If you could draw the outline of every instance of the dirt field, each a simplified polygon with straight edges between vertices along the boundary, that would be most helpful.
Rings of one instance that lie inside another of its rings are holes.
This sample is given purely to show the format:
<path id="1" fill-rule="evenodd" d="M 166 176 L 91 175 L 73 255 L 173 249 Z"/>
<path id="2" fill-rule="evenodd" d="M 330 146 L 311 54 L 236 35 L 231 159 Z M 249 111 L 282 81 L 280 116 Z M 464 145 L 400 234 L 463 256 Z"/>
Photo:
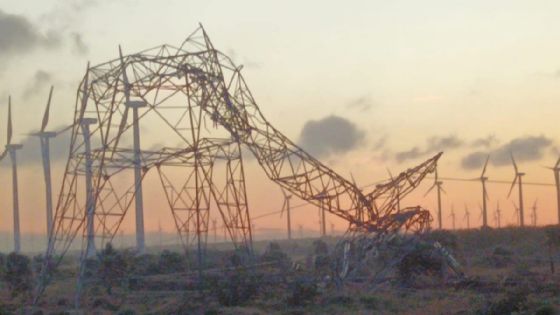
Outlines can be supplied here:
<path id="1" fill-rule="evenodd" d="M 77 267 L 74 258 L 70 257 L 64 261 L 37 307 L 21 306 L 31 295 L 24 290 L 12 297 L 12 290 L 3 277 L 0 314 L 72 314 L 76 313 L 101 314 L 429 314 L 557 314 L 560 304 L 560 275 L 551 272 L 551 256 L 557 268 L 560 247 L 549 247 L 545 228 L 507 228 L 498 230 L 479 230 L 461 231 L 436 235 L 460 263 L 466 276 L 461 279 L 448 272 L 437 273 L 420 273 L 411 280 L 395 278 L 369 289 L 367 280 L 346 282 L 341 287 L 328 280 L 332 251 L 337 240 L 332 238 L 323 239 L 328 248 L 322 248 L 312 239 L 278 242 L 279 248 L 266 242 L 257 242 L 254 247 L 258 257 L 253 263 L 258 265 L 255 271 L 244 269 L 244 257 L 224 248 L 208 247 L 205 262 L 204 283 L 199 285 L 197 272 L 188 266 L 195 266 L 196 257 L 185 258 L 177 252 L 152 249 L 152 254 L 138 256 L 129 251 L 108 253 L 99 263 L 90 263 L 79 310 L 74 309 Z M 37 270 L 37 262 L 31 259 L 31 268 Z"/>

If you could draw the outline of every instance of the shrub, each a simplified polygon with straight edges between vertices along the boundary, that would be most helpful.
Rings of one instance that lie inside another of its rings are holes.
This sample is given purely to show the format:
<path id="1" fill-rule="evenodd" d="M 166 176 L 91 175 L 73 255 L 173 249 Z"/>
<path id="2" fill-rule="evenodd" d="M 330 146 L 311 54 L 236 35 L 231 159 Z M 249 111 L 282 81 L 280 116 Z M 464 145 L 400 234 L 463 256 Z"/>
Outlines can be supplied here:
<path id="1" fill-rule="evenodd" d="M 181 272 L 185 270 L 186 261 L 180 254 L 176 252 L 172 252 L 168 250 L 164 250 L 160 255 L 159 262 L 159 268 L 160 272 L 164 273 L 168 273 Z"/>
<path id="2" fill-rule="evenodd" d="M 436 253 L 430 245 L 418 244 L 411 252 L 404 256 L 404 257 L 397 265 L 398 276 L 402 283 L 407 284 L 411 283 L 417 275 L 424 274 L 434 275 L 435 274 L 441 275 L 445 264 L 444 258 Z"/>
<path id="3" fill-rule="evenodd" d="M 296 306 L 301 306 L 313 302 L 318 294 L 317 285 L 313 280 L 299 278 L 292 284 L 291 291 L 290 295 L 287 300 L 288 304 Z"/>
<path id="4" fill-rule="evenodd" d="M 98 254 L 99 263 L 99 267 L 97 275 L 101 281 L 107 292 L 111 296 L 113 287 L 121 283 L 128 273 L 128 267 L 127 262 L 123 255 L 115 250 L 112 246 L 111 243 L 107 243 L 105 249 Z"/>
<path id="5" fill-rule="evenodd" d="M 457 235 L 449 231 L 443 230 L 436 230 L 430 232 L 423 235 L 423 239 L 429 242 L 438 242 L 444 247 L 452 251 L 456 251 L 458 247 L 458 240 Z"/>
<path id="6" fill-rule="evenodd" d="M 237 270 L 231 273 L 230 273 L 224 277 L 211 279 L 210 282 L 210 291 L 218 300 L 221 305 L 228 306 L 237 306 L 245 304 L 248 301 L 257 293 L 257 281 L 255 277 L 243 270 Z"/>
<path id="7" fill-rule="evenodd" d="M 261 261 L 266 262 L 275 263 L 279 267 L 284 269 L 288 268 L 291 264 L 291 260 L 286 253 L 282 251 L 279 244 L 275 242 L 271 242 L 261 257 Z"/>
<path id="8" fill-rule="evenodd" d="M 27 293 L 31 290 L 32 286 L 32 277 L 31 262 L 28 257 L 14 252 L 8 255 L 6 259 L 5 270 L 3 277 L 4 281 L 6 281 L 13 297 L 23 293 Z"/>

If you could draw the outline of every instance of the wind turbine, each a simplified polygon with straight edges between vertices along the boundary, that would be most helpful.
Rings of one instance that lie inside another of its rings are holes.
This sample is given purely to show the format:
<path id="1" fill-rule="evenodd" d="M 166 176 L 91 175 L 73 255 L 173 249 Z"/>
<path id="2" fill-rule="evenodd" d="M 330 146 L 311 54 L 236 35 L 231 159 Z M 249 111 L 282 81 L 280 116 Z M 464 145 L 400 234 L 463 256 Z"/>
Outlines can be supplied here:
<path id="1" fill-rule="evenodd" d="M 482 187 L 482 227 L 488 227 L 487 205 L 487 200 L 489 200 L 488 194 L 486 188 L 486 181 L 489 179 L 485 175 L 490 156 L 488 155 L 482 171 L 481 175 L 479 179 L 481 181 Z"/>
<path id="2" fill-rule="evenodd" d="M 516 224 L 519 225 L 520 223 L 519 209 L 516 204 L 512 201 L 512 205 L 514 206 L 514 215 L 513 215 L 516 220 Z"/>
<path id="3" fill-rule="evenodd" d="M 467 225 L 467 229 L 470 229 L 470 213 L 466 204 L 465 205 L 465 213 L 464 217 L 466 220 Z"/>
<path id="4" fill-rule="evenodd" d="M 497 207 L 495 211 L 496 224 L 499 229 L 501 226 L 501 211 L 499 203 L 499 201 L 497 201 Z"/>
<path id="5" fill-rule="evenodd" d="M 523 198 L 522 181 L 522 177 L 526 174 L 524 173 L 519 171 L 517 165 L 513 156 L 514 155 L 510 153 L 512 162 L 515 172 L 515 176 L 512 182 L 512 185 L 510 189 L 508 195 L 508 199 L 510 196 L 512 191 L 515 186 L 516 182 L 518 184 L 519 192 L 519 223 L 522 228 L 524 225 L 524 209 Z"/>
<path id="6" fill-rule="evenodd" d="M 456 227 L 455 224 L 456 215 L 455 214 L 454 207 L 455 206 L 451 205 L 451 211 L 450 216 L 452 220 L 452 228 L 454 231 Z"/>
<path id="7" fill-rule="evenodd" d="M 8 153 L 11 161 L 12 169 L 12 185 L 13 201 L 13 218 L 14 248 L 14 252 L 19 253 L 21 250 L 21 236 L 20 231 L 19 208 L 18 186 L 17 167 L 17 156 L 16 152 L 23 147 L 21 144 L 13 144 L 11 143 L 13 132 L 12 118 L 11 111 L 11 97 L 9 97 L 8 102 L 8 113 L 7 136 L 7 143 L 5 147 L 5 151 L 0 156 L 1 161 Z"/>
<path id="8" fill-rule="evenodd" d="M 124 86 L 125 102 L 125 109 L 122 115 L 121 122 L 119 126 L 119 135 L 121 135 L 127 123 L 129 109 L 132 109 L 133 117 L 133 135 L 134 157 L 134 169 L 135 191 L 136 239 L 137 247 L 137 251 L 141 254 L 145 252 L 145 237 L 144 226 L 143 203 L 142 174 L 142 166 L 140 140 L 139 121 L 138 109 L 148 105 L 142 100 L 131 100 L 130 93 L 130 83 L 129 83 L 121 47 L 119 45 L 119 53 L 122 70 L 122 77 Z M 115 150 L 117 146 L 119 137 L 115 143 Z"/>
<path id="9" fill-rule="evenodd" d="M 425 194 L 424 196 L 428 195 L 433 189 L 435 187 L 437 187 L 437 201 L 438 211 L 437 215 L 438 221 L 438 225 L 439 229 L 442 229 L 442 215 L 441 198 L 441 194 L 442 190 L 445 194 L 446 193 L 444 189 L 442 188 L 443 182 L 438 179 L 438 172 L 436 167 L 435 174 L 435 178 L 434 183 Z"/>
<path id="10" fill-rule="evenodd" d="M 55 137 L 59 134 L 69 129 L 71 126 L 63 129 L 57 132 L 45 131 L 49 121 L 49 114 L 53 91 L 53 86 L 51 86 L 45 111 L 43 117 L 40 131 L 33 134 L 32 135 L 39 137 L 40 142 L 44 175 L 46 198 L 46 207 L 47 229 L 47 234 L 49 243 L 52 235 L 53 219 L 52 190 L 50 155 L 50 139 Z"/>
<path id="11" fill-rule="evenodd" d="M 285 189 L 281 189 L 282 192 L 284 197 L 284 201 L 282 206 L 281 215 L 282 216 L 285 210 L 287 214 L 287 226 L 288 240 L 292 240 L 291 220 L 291 211 L 290 202 L 292 195 L 287 194 L 284 190 Z"/>
<path id="12" fill-rule="evenodd" d="M 532 210 L 531 217 L 532 225 L 535 226 L 537 225 L 537 199 L 535 199 L 534 203 L 531 210 Z"/>
<path id="13" fill-rule="evenodd" d="M 556 192 L 557 200 L 557 206 L 558 224 L 560 224 L 560 156 L 553 167 L 546 167 L 549 169 L 553 171 L 554 175 Z"/>

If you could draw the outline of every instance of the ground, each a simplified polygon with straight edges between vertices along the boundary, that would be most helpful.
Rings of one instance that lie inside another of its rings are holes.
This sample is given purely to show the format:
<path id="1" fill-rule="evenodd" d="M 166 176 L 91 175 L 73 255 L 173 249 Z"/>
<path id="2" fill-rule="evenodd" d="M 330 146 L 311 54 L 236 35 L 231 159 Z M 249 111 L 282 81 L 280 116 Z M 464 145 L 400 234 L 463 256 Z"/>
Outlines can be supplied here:
<path id="1" fill-rule="evenodd" d="M 328 278 L 332 256 L 323 254 L 314 239 L 301 239 L 290 242 L 282 241 L 271 246 L 269 242 L 257 242 L 254 247 L 258 257 L 255 262 L 259 266 L 255 271 L 244 269 L 244 257 L 241 253 L 232 258 L 233 252 L 222 245 L 209 245 L 206 254 L 206 267 L 203 286 L 199 285 L 197 271 L 185 266 L 195 266 L 196 257 L 186 258 L 170 249 L 162 253 L 160 249 L 152 249 L 152 254 L 140 257 L 129 251 L 106 254 L 100 263 L 92 263 L 84 288 L 79 311 L 74 308 L 77 270 L 74 256 L 66 258 L 37 306 L 23 306 L 29 299 L 30 293 L 22 293 L 13 297 L 6 283 L 1 281 L 0 314 L 80 314 L 327 314 L 556 314 L 560 307 L 560 276 L 551 270 L 551 258 L 557 265 L 560 248 L 547 245 L 551 242 L 544 228 L 509 228 L 489 230 L 473 230 L 434 234 L 432 238 L 440 240 L 460 263 L 466 277 L 460 279 L 449 272 L 442 274 L 420 274 L 412 280 L 394 279 L 372 288 L 368 286 L 367 280 L 350 282 L 337 286 Z M 324 238 L 328 250 L 331 255 L 338 238 Z"/>

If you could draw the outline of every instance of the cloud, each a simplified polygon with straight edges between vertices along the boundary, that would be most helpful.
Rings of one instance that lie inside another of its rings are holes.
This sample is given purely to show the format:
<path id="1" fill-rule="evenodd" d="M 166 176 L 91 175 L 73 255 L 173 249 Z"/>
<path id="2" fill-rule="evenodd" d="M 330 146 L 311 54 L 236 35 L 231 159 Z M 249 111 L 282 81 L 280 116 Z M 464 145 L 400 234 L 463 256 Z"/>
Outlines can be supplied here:
<path id="1" fill-rule="evenodd" d="M 425 153 L 430 153 L 440 151 L 457 148 L 463 145 L 463 141 L 454 135 L 443 137 L 432 137 L 428 139 L 428 145 Z"/>
<path id="2" fill-rule="evenodd" d="M 69 36 L 71 36 L 73 45 L 73 50 L 76 54 L 80 55 L 84 55 L 88 53 L 89 49 L 89 48 L 85 43 L 83 40 L 82 34 L 78 33 L 73 33 Z"/>
<path id="3" fill-rule="evenodd" d="M 493 135 L 488 135 L 487 137 L 475 139 L 471 144 L 472 147 L 483 147 L 488 148 L 493 147 L 493 146 L 498 144 L 499 142 L 499 140 Z"/>
<path id="4" fill-rule="evenodd" d="M 469 154 L 461 160 L 461 164 L 462 168 L 469 170 L 481 168 L 484 164 L 488 155 L 488 153 L 478 151 Z"/>
<path id="5" fill-rule="evenodd" d="M 495 149 L 488 152 L 476 151 L 478 152 L 471 153 L 462 159 L 461 166 L 465 169 L 474 169 L 482 167 L 487 155 L 490 154 L 490 161 L 493 165 L 498 166 L 511 165 L 511 153 L 517 162 L 529 161 L 533 161 L 542 159 L 547 149 L 553 145 L 553 141 L 547 137 L 540 135 L 542 136 L 527 136 L 514 139 L 507 143 Z"/>
<path id="6" fill-rule="evenodd" d="M 39 138 L 31 135 L 26 137 L 20 142 L 23 146 L 21 150 L 18 151 L 18 165 L 40 165 L 42 159 Z M 50 139 L 50 155 L 51 163 L 54 164 L 67 161 L 69 151 L 71 131 L 67 131 L 60 134 L 56 137 Z M 60 130 L 64 128 L 60 126 L 52 130 Z M 4 163 L 5 168 L 9 163 Z M 40 120 L 36 123 L 39 124 Z"/>
<path id="7" fill-rule="evenodd" d="M 47 71 L 41 70 L 37 70 L 32 79 L 23 92 L 23 98 L 26 100 L 33 96 L 37 95 L 44 87 L 52 83 L 53 79 L 53 75 Z"/>
<path id="8" fill-rule="evenodd" d="M 9 14 L 1 10 L 0 11 L 0 55 L 6 56 L 9 55 L 27 53 L 39 47 L 52 48 L 60 46 L 60 37 L 54 32 L 50 31 L 45 34 L 41 33 L 36 25 L 35 25 L 25 17 L 21 15 Z"/>
<path id="9" fill-rule="evenodd" d="M 400 163 L 406 161 L 406 160 L 415 159 L 420 157 L 426 154 L 425 152 L 421 150 L 417 147 L 412 148 L 412 149 L 395 153 L 395 160 Z"/>
<path id="10" fill-rule="evenodd" d="M 344 153 L 352 150 L 356 148 L 364 138 L 364 133 L 353 123 L 347 119 L 336 116 L 331 116 L 318 120 L 311 120 L 306 122 L 301 132 L 299 142 L 300 146 L 312 154 L 318 157 L 322 157 L 337 153 Z"/>
<path id="11" fill-rule="evenodd" d="M 350 109 L 355 109 L 363 112 L 366 111 L 370 110 L 373 106 L 374 104 L 370 96 L 368 95 L 364 95 L 352 100 L 347 104 L 347 108 Z"/>
<path id="12" fill-rule="evenodd" d="M 395 153 L 395 160 L 400 163 L 405 161 L 419 158 L 426 155 L 442 151 L 450 150 L 458 148 L 464 146 L 464 141 L 453 135 L 448 136 L 440 137 L 432 137 L 428 139 L 426 145 L 425 149 L 421 149 L 421 148 L 417 146 L 412 148 L 412 149 Z"/>

